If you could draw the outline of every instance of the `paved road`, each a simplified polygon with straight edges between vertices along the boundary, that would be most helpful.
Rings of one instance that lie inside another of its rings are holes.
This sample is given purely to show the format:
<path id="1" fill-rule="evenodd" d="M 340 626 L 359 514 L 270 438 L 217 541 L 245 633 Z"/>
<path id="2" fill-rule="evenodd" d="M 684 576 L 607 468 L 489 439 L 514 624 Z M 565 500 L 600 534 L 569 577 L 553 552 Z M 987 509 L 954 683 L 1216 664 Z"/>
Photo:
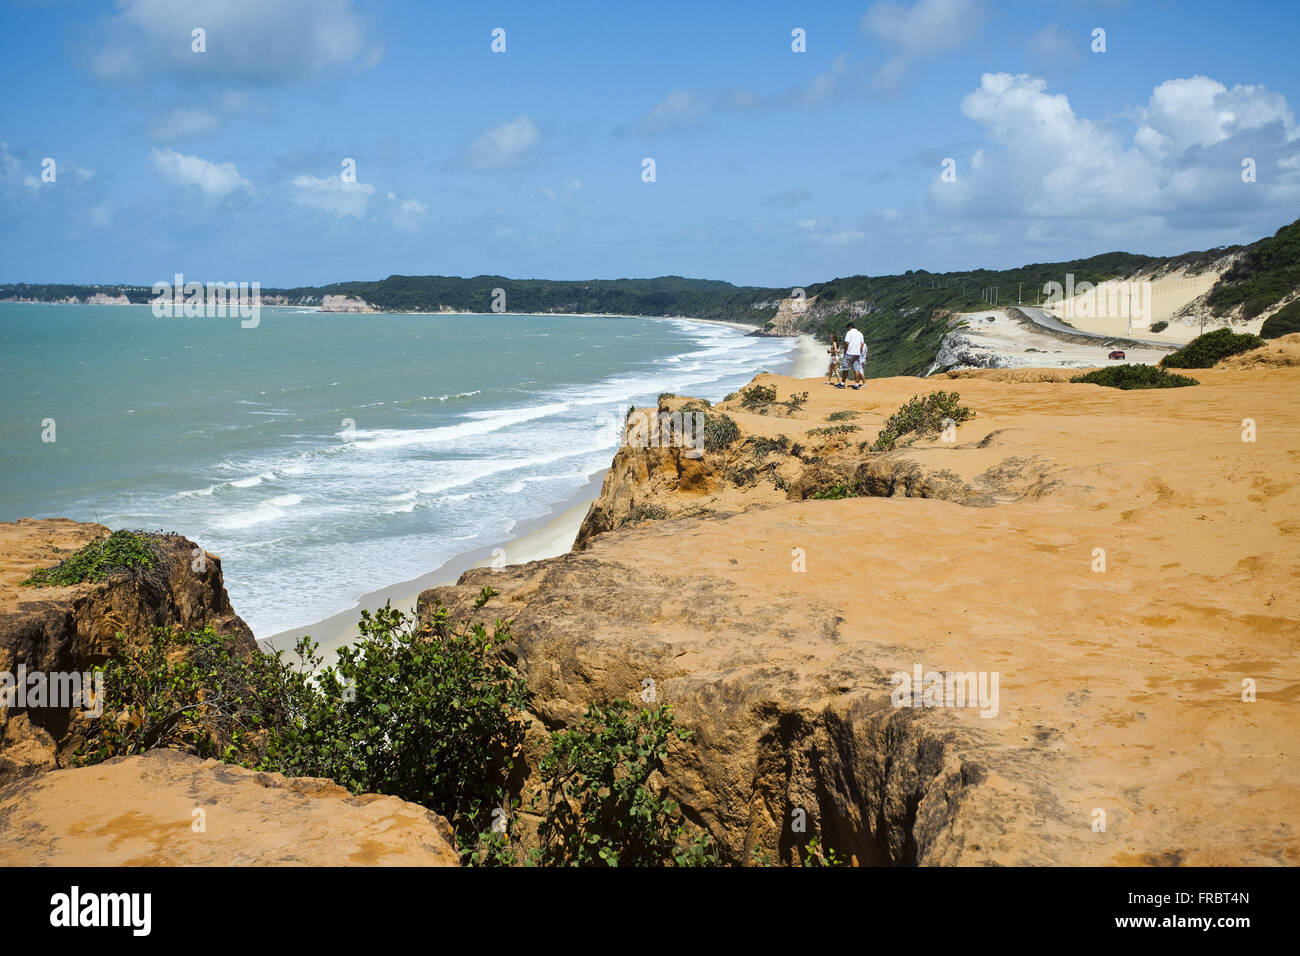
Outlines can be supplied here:
<path id="1" fill-rule="evenodd" d="M 1148 340 L 1122 335 L 1109 335 L 1085 331 L 1068 325 L 1049 312 L 1039 308 L 1021 305 L 1016 307 L 1035 323 L 1049 330 L 1071 335 L 1076 335 L 1106 341 L 1122 340 L 1172 350 L 1180 347 L 1167 341 Z"/>

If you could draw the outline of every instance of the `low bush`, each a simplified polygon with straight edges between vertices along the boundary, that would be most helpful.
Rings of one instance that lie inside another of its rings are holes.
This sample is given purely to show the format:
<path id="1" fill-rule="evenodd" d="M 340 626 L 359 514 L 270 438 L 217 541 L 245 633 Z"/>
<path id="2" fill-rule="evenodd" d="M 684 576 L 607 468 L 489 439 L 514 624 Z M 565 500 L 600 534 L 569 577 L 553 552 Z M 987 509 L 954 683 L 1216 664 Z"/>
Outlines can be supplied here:
<path id="1" fill-rule="evenodd" d="M 776 402 L 777 398 L 777 391 L 775 387 L 757 384 L 753 384 L 740 390 L 739 395 L 742 407 L 749 409 Z"/>
<path id="2" fill-rule="evenodd" d="M 1226 327 L 1205 333 L 1192 340 L 1180 349 L 1162 358 L 1159 364 L 1164 368 L 1210 368 L 1224 358 L 1263 346 L 1263 341 L 1259 336 L 1246 333 L 1235 333 Z"/>
<path id="3" fill-rule="evenodd" d="M 669 517 L 669 512 L 661 505 L 650 503 L 635 503 L 628 511 L 627 521 L 648 520 L 662 520 Z"/>
<path id="4" fill-rule="evenodd" d="M 926 435 L 940 432 L 948 420 L 957 425 L 975 416 L 968 408 L 959 405 L 959 393 L 938 391 L 924 397 L 914 396 L 885 421 L 881 431 L 871 447 L 872 451 L 888 451 Z"/>
<path id="5" fill-rule="evenodd" d="M 718 416 L 706 415 L 704 427 L 704 447 L 707 452 L 716 452 L 725 450 L 735 443 L 739 437 L 739 429 L 735 422 L 728 416 L 724 414 Z"/>
<path id="6" fill-rule="evenodd" d="M 768 454 L 785 453 L 790 447 L 790 439 L 784 435 L 780 435 L 774 438 L 751 436 L 745 440 L 744 444 L 750 448 L 758 459 L 763 460 Z"/>
<path id="7" fill-rule="evenodd" d="M 449 819 L 467 861 L 490 862 L 482 848 L 503 843 L 492 831 L 493 811 L 511 806 L 508 781 L 527 729 L 525 683 L 498 652 L 510 638 L 509 628 L 499 620 L 490 634 L 481 624 L 450 626 L 447 609 L 439 604 L 426 624 L 389 606 L 362 614 L 359 640 L 338 650 L 338 664 L 320 670 L 315 644 L 306 638 L 298 642 L 296 666 L 279 653 L 236 655 L 211 630 L 177 635 L 160 630 L 143 653 L 114 656 L 105 670 L 105 714 L 91 725 L 77 761 L 84 764 L 158 747 L 169 747 L 292 776 L 328 777 L 355 793 L 387 793 L 429 808 Z M 476 603 L 482 607 L 495 592 L 485 587 Z"/>
<path id="8" fill-rule="evenodd" d="M 21 583 L 30 586 L 65 586 L 87 581 L 99 582 L 120 573 L 140 574 L 158 568 L 161 562 L 156 540 L 159 535 L 143 532 L 122 530 L 91 542 L 54 567 L 36 569 Z"/>
<path id="9" fill-rule="evenodd" d="M 836 500 L 853 497 L 857 497 L 856 493 L 845 484 L 837 484 L 816 492 L 809 496 L 813 499 L 824 500 Z"/>
<path id="10" fill-rule="evenodd" d="M 572 728 L 551 733 L 551 751 L 541 760 L 540 771 L 544 784 L 545 816 L 538 830 L 543 843 L 534 860 L 543 865 L 588 866 L 688 866 L 716 864 L 719 858 L 709 836 L 688 832 L 677 806 L 655 782 L 668 754 L 670 737 L 687 740 L 692 733 L 675 727 L 671 706 L 638 707 L 622 699 L 606 705 L 592 704 Z"/>
<path id="11" fill-rule="evenodd" d="M 1165 369 L 1142 364 L 1106 367 L 1072 378 L 1071 383 L 1087 383 L 1127 390 L 1182 387 L 1200 384 L 1195 380 L 1189 377 L 1167 372 Z"/>

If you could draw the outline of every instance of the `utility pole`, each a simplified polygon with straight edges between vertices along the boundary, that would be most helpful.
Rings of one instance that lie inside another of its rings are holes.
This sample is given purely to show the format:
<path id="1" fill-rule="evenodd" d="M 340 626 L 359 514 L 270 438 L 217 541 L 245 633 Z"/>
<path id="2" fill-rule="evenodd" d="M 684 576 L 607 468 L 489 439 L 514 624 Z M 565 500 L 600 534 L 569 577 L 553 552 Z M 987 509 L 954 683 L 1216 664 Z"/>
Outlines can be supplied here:
<path id="1" fill-rule="evenodd" d="M 1021 298 L 1022 282 L 1018 286 L 1018 292 L 1017 301 L 1018 307 L 1021 303 Z"/>

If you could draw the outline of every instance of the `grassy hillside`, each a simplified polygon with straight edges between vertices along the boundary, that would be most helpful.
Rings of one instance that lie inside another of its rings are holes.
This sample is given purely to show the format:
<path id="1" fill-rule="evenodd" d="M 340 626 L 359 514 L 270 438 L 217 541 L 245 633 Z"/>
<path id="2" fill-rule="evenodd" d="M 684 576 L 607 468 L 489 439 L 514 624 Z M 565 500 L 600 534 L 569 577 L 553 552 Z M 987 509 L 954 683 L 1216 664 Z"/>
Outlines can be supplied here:
<path id="1" fill-rule="evenodd" d="M 1222 315 L 1240 306 L 1244 317 L 1252 319 L 1300 287 L 1300 219 L 1278 230 L 1274 236 L 1263 239 L 1247 247 L 1245 255 L 1223 275 L 1210 292 L 1208 301 L 1215 315 Z"/>

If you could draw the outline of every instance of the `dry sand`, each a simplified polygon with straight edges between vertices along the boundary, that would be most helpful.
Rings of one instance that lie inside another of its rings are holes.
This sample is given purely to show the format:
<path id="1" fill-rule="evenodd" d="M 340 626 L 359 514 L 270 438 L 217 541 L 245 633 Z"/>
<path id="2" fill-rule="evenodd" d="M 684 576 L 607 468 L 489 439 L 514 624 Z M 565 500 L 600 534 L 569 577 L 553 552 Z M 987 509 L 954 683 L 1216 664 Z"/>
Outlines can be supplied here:
<path id="1" fill-rule="evenodd" d="M 635 563 L 648 575 L 700 574 L 737 609 L 763 610 L 767 625 L 747 630 L 744 644 L 723 643 L 706 621 L 668 616 L 654 631 L 690 672 L 741 680 L 748 669 L 794 668 L 806 683 L 840 673 L 841 693 L 860 692 L 864 661 L 877 673 L 924 670 L 1000 673 L 1000 710 L 990 719 L 971 709 L 948 709 L 927 719 L 957 722 L 981 741 L 986 765 L 1002 768 L 986 785 L 999 796 L 985 808 L 1005 834 L 970 857 L 1080 864 L 1300 864 L 1300 413 L 1300 334 L 1271 344 L 1268 352 L 1190 373 L 1202 383 L 1194 388 L 1130 391 L 1068 383 L 1066 371 L 974 371 L 954 377 L 873 379 L 862 392 L 808 388 L 810 381 L 763 375 L 781 394 L 809 389 L 811 398 L 795 416 L 777 418 L 726 408 L 745 434 L 787 435 L 815 452 L 819 439 L 806 434 L 837 410 L 857 411 L 855 445 L 915 393 L 954 388 L 977 416 L 957 429 L 956 442 L 923 441 L 902 453 L 927 472 L 949 471 L 964 480 L 1023 472 L 1025 484 L 986 508 L 921 497 L 788 501 L 773 486 L 712 486 L 706 494 L 675 494 L 668 503 L 713 509 L 722 519 L 651 523 L 594 538 L 592 559 Z M 1246 419 L 1257 429 L 1254 442 L 1242 440 Z M 1105 832 L 1092 829 L 1098 809 L 1105 813 Z M 791 562 L 796 547 L 805 556 L 802 573 Z M 818 625 L 823 612 L 836 622 L 832 629 Z"/>

